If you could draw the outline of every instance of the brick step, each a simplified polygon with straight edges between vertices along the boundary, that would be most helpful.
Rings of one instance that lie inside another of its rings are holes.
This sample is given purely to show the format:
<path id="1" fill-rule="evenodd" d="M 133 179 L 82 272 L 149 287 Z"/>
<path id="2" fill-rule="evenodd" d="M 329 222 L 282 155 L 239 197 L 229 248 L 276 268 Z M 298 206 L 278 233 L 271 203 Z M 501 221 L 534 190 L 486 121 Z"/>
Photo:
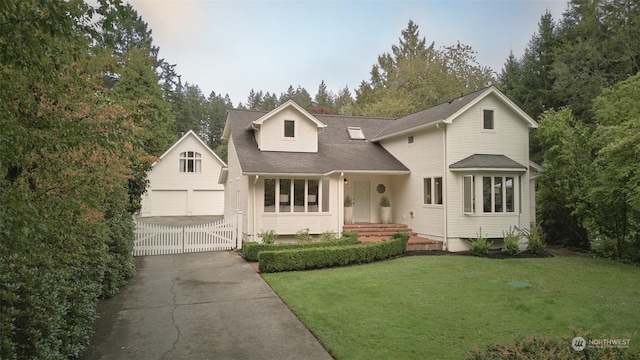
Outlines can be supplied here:
<path id="1" fill-rule="evenodd" d="M 378 231 L 372 230 L 374 231 L 358 231 L 357 233 L 359 238 L 362 237 L 389 237 L 391 236 L 398 231 Z M 399 231 L 401 232 L 409 232 L 410 235 L 414 236 L 417 234 L 412 232 L 404 230 L 406 231 Z"/>
<path id="2" fill-rule="evenodd" d="M 423 244 L 409 244 L 408 242 L 406 249 L 407 252 L 414 251 L 442 251 L 443 247 L 442 242 L 437 242 L 439 243 Z"/>

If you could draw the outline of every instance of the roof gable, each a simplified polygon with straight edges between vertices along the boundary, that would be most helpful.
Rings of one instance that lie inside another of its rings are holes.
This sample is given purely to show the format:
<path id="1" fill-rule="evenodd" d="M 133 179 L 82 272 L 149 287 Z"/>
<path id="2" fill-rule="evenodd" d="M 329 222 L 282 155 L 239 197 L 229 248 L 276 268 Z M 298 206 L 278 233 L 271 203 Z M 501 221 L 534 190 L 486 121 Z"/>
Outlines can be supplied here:
<path id="1" fill-rule="evenodd" d="M 450 124 L 459 116 L 491 94 L 496 95 L 504 104 L 518 115 L 521 119 L 527 123 L 530 128 L 537 128 L 538 124 L 494 86 L 491 86 L 486 88 L 470 93 L 449 101 L 432 107 L 397 119 L 374 137 L 373 141 L 378 141 L 394 137 L 421 130 L 442 123 Z"/>
<path id="2" fill-rule="evenodd" d="M 300 106 L 292 100 L 289 100 L 279 106 L 275 109 L 267 113 L 258 119 L 252 122 L 252 126 L 260 126 L 266 121 L 275 116 L 286 109 L 291 107 L 295 109 L 299 112 L 306 118 L 315 124 L 319 128 L 324 128 L 327 126 L 321 122 L 315 117 Z"/>
<path id="3" fill-rule="evenodd" d="M 218 161 L 224 166 L 227 164 L 207 145 L 202 140 L 193 130 L 190 130 L 186 133 L 177 141 L 166 151 L 161 155 L 157 161 L 152 164 L 152 167 L 156 165 L 160 161 L 164 158 L 189 137 L 192 137 L 198 141 L 207 151 L 209 153 Z"/>
<path id="4" fill-rule="evenodd" d="M 392 119 L 357 117 L 334 115 L 315 115 L 327 127 L 318 134 L 318 152 L 314 153 L 279 151 L 259 151 L 251 124 L 266 114 L 260 111 L 230 109 L 227 120 L 230 142 L 238 159 L 238 163 L 243 174 L 302 174 L 325 175 L 335 172 L 344 171 L 354 171 L 388 173 L 408 173 L 408 169 L 379 144 L 364 140 L 350 140 L 347 127 L 361 127 L 366 138 L 371 138 L 387 125 Z"/>

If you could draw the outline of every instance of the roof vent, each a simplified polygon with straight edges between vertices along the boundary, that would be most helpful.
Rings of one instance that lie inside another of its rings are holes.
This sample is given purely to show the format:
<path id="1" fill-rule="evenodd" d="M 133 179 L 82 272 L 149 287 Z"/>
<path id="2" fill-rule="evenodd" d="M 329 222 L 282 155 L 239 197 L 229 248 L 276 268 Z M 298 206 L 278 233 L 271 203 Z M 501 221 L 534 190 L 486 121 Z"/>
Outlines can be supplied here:
<path id="1" fill-rule="evenodd" d="M 362 130 L 360 127 L 348 127 L 347 129 L 349 136 L 351 140 L 364 140 L 366 139 Z"/>

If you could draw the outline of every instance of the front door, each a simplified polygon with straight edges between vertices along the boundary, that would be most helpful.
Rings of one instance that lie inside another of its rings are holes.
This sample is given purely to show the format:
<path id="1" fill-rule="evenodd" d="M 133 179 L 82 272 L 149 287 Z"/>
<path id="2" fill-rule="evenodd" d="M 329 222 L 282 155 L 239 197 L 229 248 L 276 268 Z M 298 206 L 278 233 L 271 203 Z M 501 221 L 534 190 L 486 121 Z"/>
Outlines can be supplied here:
<path id="1" fill-rule="evenodd" d="M 355 223 L 370 223 L 370 185 L 369 181 L 365 180 L 356 180 L 354 183 L 353 207 L 354 207 L 353 213 Z"/>

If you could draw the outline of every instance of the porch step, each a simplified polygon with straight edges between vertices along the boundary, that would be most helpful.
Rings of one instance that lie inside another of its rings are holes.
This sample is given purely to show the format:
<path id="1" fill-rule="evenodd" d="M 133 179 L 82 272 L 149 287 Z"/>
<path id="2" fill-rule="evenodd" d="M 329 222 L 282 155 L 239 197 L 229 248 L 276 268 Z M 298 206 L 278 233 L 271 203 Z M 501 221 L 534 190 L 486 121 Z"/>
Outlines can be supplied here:
<path id="1" fill-rule="evenodd" d="M 354 232 L 358 233 L 358 242 L 364 243 L 377 242 L 388 239 L 396 232 L 408 232 L 410 235 L 407 245 L 406 251 L 441 251 L 443 248 L 443 242 L 417 236 L 417 234 L 405 224 L 352 224 L 350 225 L 344 225 L 343 231 L 348 232 Z"/>
<path id="2" fill-rule="evenodd" d="M 405 232 L 412 233 L 412 229 L 408 228 L 408 226 L 404 224 L 354 224 L 350 225 L 344 225 L 343 231 L 348 232 L 354 232 L 358 233 L 358 238 L 362 239 L 370 237 L 390 237 L 393 233 L 398 232 Z"/>

